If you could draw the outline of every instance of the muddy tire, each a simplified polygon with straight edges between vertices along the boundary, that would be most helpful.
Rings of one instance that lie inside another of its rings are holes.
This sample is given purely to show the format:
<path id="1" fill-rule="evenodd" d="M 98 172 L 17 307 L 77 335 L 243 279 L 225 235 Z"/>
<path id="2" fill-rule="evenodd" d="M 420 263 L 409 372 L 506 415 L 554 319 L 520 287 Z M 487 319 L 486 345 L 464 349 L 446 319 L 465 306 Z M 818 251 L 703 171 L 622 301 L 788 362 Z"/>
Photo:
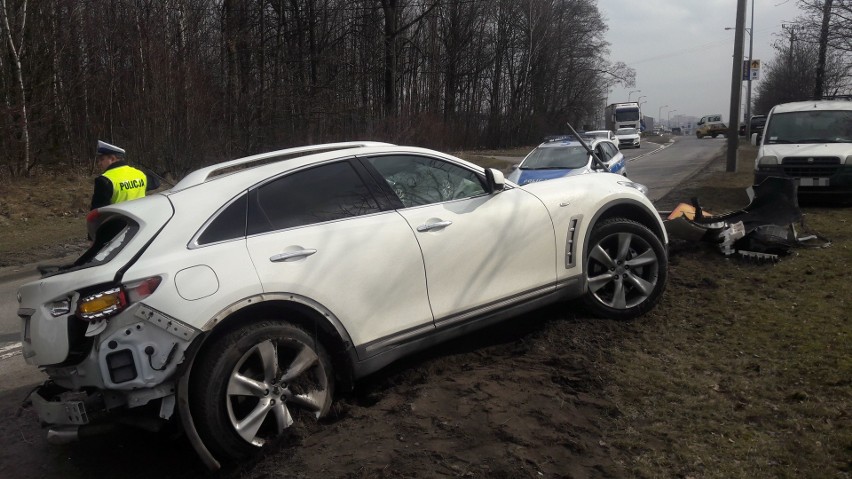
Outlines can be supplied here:
<path id="1" fill-rule="evenodd" d="M 263 321 L 246 325 L 215 339 L 196 359 L 191 375 L 190 402 L 194 422 L 204 443 L 216 457 L 228 461 L 243 459 L 255 453 L 281 436 L 301 414 L 317 418 L 326 414 L 331 407 L 334 386 L 331 362 L 324 348 L 312 336 L 299 327 L 288 323 L 272 321 Z"/>
<path id="2" fill-rule="evenodd" d="M 641 315 L 652 309 L 660 299 L 665 288 L 667 276 L 667 254 L 664 246 L 658 237 L 647 227 L 637 222 L 624 218 L 610 218 L 595 226 L 591 234 L 585 258 L 585 274 L 588 288 L 583 298 L 587 306 L 598 316 L 615 319 L 630 319 Z"/>

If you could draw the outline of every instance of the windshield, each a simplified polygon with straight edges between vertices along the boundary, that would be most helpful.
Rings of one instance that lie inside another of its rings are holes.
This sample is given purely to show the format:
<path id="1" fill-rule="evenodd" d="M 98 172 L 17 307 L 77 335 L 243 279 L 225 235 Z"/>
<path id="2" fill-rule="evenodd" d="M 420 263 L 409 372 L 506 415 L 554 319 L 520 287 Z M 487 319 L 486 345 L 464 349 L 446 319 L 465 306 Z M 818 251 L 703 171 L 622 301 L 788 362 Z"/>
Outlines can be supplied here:
<path id="1" fill-rule="evenodd" d="M 766 128 L 765 136 L 767 144 L 790 143 L 841 143 L 852 142 L 852 111 L 837 110 L 839 111 L 808 111 L 773 114 Z"/>
<path id="2" fill-rule="evenodd" d="M 634 128 L 621 128 L 616 131 L 616 135 L 627 135 L 636 134 L 637 130 Z"/>
<path id="3" fill-rule="evenodd" d="M 575 146 L 545 147 L 536 149 L 526 158 L 520 168 L 526 170 L 541 169 L 572 169 L 585 167 L 588 163 L 588 154 L 582 146 L 577 145 Z"/>
<path id="4" fill-rule="evenodd" d="M 615 119 L 620 122 L 625 121 L 637 121 L 640 117 L 640 113 L 639 108 L 634 107 L 632 108 L 617 109 L 615 115 Z"/>

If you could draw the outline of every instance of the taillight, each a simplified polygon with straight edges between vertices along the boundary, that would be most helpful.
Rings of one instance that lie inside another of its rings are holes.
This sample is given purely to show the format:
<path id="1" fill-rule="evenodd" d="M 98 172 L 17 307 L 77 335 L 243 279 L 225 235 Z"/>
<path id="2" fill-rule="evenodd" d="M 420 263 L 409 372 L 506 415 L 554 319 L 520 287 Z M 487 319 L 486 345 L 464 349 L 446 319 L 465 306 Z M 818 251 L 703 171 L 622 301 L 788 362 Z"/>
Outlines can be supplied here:
<path id="1" fill-rule="evenodd" d="M 90 223 L 92 223 L 98 220 L 100 216 L 98 209 L 94 209 L 89 212 L 86 217 L 86 221 Z"/>
<path id="2" fill-rule="evenodd" d="M 80 301 L 77 309 L 78 315 L 81 319 L 92 322 L 107 318 L 116 314 L 125 308 L 127 304 L 125 295 L 121 288 L 115 288 L 84 297 Z"/>
<path id="3" fill-rule="evenodd" d="M 161 282 L 160 276 L 154 276 L 146 279 L 86 296 L 79 301 L 77 309 L 77 316 L 84 321 L 94 322 L 111 317 L 125 309 L 128 305 L 139 301 L 151 295 L 157 288 Z"/>
<path id="4" fill-rule="evenodd" d="M 127 297 L 128 302 L 132 304 L 141 300 L 151 295 L 157 289 L 161 282 L 161 277 L 157 276 L 150 277 L 143 280 L 125 285 L 124 287 Z"/>

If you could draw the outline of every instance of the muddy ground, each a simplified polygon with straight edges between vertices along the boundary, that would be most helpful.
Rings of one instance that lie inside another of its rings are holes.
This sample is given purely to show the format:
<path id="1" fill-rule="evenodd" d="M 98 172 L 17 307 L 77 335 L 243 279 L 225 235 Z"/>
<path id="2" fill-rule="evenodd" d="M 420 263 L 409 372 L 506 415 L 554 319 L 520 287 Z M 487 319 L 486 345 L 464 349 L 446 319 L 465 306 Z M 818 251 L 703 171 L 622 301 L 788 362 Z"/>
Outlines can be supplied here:
<path id="1" fill-rule="evenodd" d="M 618 335 L 608 323 L 575 315 L 567 304 L 545 309 L 400 362 L 359 383 L 356 391 L 339 396 L 331 416 L 318 423 L 304 419 L 280 448 L 252 463 L 226 469 L 218 477 L 366 477 L 485 477 L 508 478 L 533 477 L 621 477 L 620 470 L 600 428 L 600 420 L 618 412 L 603 395 L 594 365 Z M 68 446 L 48 446 L 33 411 L 18 406 L 34 384 L 0 393 L 0 461 L 6 478 L 69 477 L 198 477 L 207 475 L 190 447 L 180 435 L 123 433 Z"/>

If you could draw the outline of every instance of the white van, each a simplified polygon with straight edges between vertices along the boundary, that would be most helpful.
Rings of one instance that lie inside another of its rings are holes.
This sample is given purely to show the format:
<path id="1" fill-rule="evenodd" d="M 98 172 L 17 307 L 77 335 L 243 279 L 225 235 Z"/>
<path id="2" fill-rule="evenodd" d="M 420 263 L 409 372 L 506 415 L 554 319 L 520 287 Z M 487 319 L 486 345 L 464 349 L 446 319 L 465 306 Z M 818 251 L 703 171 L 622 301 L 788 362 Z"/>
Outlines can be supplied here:
<path id="1" fill-rule="evenodd" d="M 799 185 L 799 194 L 809 196 L 842 195 L 852 197 L 852 100 L 820 100 L 778 104 L 770 110 L 755 162 L 755 184 L 759 184 L 766 178 L 772 176 L 797 178 Z"/>

